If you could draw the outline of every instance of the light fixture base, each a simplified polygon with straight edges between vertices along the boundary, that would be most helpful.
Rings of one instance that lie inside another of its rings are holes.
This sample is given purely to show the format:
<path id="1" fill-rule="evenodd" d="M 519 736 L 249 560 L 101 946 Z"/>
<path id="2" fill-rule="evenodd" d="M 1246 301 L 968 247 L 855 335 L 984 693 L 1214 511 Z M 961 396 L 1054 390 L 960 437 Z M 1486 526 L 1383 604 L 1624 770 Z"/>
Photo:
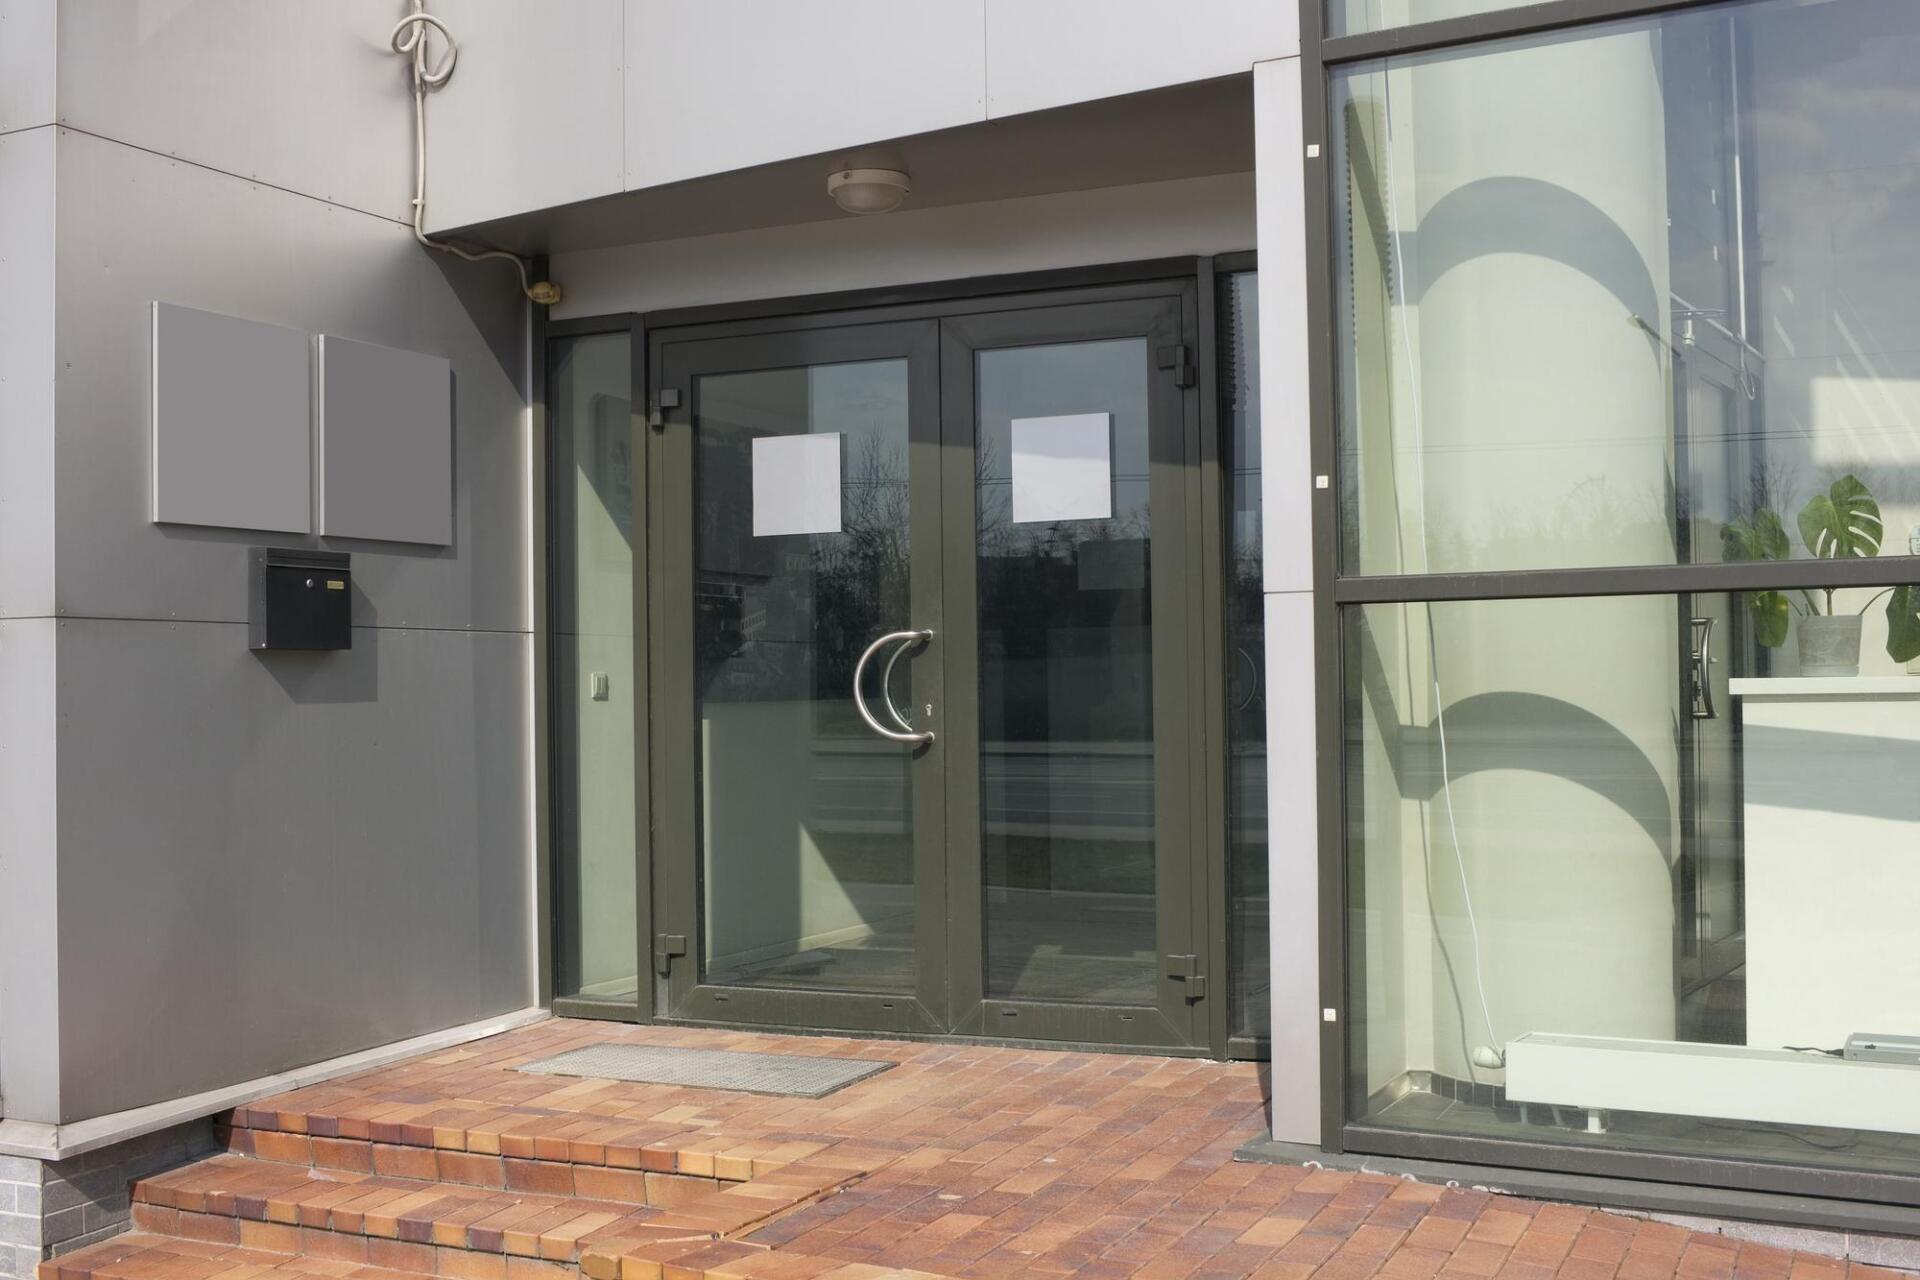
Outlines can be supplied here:
<path id="1" fill-rule="evenodd" d="M 843 211 L 858 214 L 886 213 L 898 207 L 910 190 L 910 177 L 905 171 L 883 168 L 845 168 L 829 174 L 826 185 L 828 194 Z"/>

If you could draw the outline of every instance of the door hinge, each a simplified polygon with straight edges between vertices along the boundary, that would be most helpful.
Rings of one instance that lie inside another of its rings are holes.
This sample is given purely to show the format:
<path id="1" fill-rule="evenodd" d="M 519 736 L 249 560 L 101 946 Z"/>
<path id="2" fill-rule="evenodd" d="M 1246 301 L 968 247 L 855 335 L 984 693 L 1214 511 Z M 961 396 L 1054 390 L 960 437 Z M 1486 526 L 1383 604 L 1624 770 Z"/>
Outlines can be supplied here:
<path id="1" fill-rule="evenodd" d="M 665 411 L 679 408 L 681 403 L 681 394 L 677 388 L 662 388 L 658 393 L 649 415 L 649 424 L 655 432 L 665 431 Z"/>
<path id="2" fill-rule="evenodd" d="M 1159 347 L 1157 354 L 1157 366 L 1162 369 L 1172 369 L 1175 373 L 1176 386 L 1184 389 L 1196 385 L 1196 375 L 1189 348 L 1184 343 Z"/>
<path id="3" fill-rule="evenodd" d="M 673 959 L 687 955 L 687 940 L 685 935 L 663 934 L 656 935 L 654 954 L 654 961 L 657 974 L 663 977 L 670 976 Z"/>
<path id="4" fill-rule="evenodd" d="M 1189 1002 L 1203 1000 L 1206 994 L 1207 978 L 1200 970 L 1199 956 L 1191 954 L 1167 955 L 1167 976 L 1185 982 L 1185 997 Z"/>

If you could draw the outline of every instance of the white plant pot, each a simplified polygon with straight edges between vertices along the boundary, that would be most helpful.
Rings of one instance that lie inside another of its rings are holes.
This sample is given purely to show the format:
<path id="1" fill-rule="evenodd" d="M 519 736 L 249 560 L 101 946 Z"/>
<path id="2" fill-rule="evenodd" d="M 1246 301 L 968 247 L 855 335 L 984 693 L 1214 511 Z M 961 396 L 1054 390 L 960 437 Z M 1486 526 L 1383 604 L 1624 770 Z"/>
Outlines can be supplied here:
<path id="1" fill-rule="evenodd" d="M 1798 621 L 1798 637 L 1801 674 L 1805 676 L 1858 676 L 1859 670 L 1863 619 L 1856 613 L 1837 616 L 1806 616 Z"/>

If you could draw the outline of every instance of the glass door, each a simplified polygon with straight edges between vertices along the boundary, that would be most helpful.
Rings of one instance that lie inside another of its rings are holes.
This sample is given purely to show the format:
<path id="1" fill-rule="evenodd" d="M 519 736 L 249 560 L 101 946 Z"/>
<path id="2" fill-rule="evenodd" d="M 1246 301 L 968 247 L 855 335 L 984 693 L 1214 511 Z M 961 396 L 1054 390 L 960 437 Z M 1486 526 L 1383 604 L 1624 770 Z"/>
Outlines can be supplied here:
<path id="1" fill-rule="evenodd" d="M 665 555 L 654 578 L 658 929 L 652 955 L 671 1016 L 703 1020 L 919 1032 L 945 1029 L 945 972 L 923 958 L 944 939 L 941 743 L 925 722 L 941 682 L 935 326 L 911 323 L 667 343 L 659 349 L 661 490 L 654 495 Z"/>
<path id="2" fill-rule="evenodd" d="M 1190 728 L 1190 682 L 1197 660 L 1188 485 L 1195 473 L 1183 413 L 1190 354 L 1182 339 L 1182 298 L 1165 296 L 954 317 L 943 322 L 942 413 L 946 457 L 971 461 L 945 474 L 947 614 L 956 637 L 948 651 L 949 871 L 954 1019 L 960 1033 L 1140 1045 L 1184 1045 L 1204 1038 L 1195 1009 L 1205 990 L 1194 878 L 1204 861 L 1190 821 L 1192 769 L 1200 752 Z"/>
<path id="3" fill-rule="evenodd" d="M 1189 324 L 1194 290 L 1180 285 L 1119 289 L 1077 305 L 949 303 L 911 320 L 691 328 L 654 335 L 652 354 L 659 429 L 650 432 L 650 617 L 654 923 L 650 961 L 660 1012 L 669 1019 L 809 1028 L 975 1035 L 1170 1048 L 1206 1043 L 1206 833 L 1195 798 L 1203 771 L 1198 431 Z"/>

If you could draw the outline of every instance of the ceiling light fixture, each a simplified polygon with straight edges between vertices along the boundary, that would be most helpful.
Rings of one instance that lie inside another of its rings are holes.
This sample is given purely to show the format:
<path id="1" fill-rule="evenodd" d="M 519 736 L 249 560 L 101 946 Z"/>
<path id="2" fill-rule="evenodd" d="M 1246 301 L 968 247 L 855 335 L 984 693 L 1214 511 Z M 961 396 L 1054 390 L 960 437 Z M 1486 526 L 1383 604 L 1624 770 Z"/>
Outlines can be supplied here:
<path id="1" fill-rule="evenodd" d="M 889 212 L 899 206 L 910 190 L 910 177 L 905 171 L 886 168 L 846 168 L 831 173 L 827 180 L 827 191 L 840 209 L 853 214 L 868 214 Z"/>

